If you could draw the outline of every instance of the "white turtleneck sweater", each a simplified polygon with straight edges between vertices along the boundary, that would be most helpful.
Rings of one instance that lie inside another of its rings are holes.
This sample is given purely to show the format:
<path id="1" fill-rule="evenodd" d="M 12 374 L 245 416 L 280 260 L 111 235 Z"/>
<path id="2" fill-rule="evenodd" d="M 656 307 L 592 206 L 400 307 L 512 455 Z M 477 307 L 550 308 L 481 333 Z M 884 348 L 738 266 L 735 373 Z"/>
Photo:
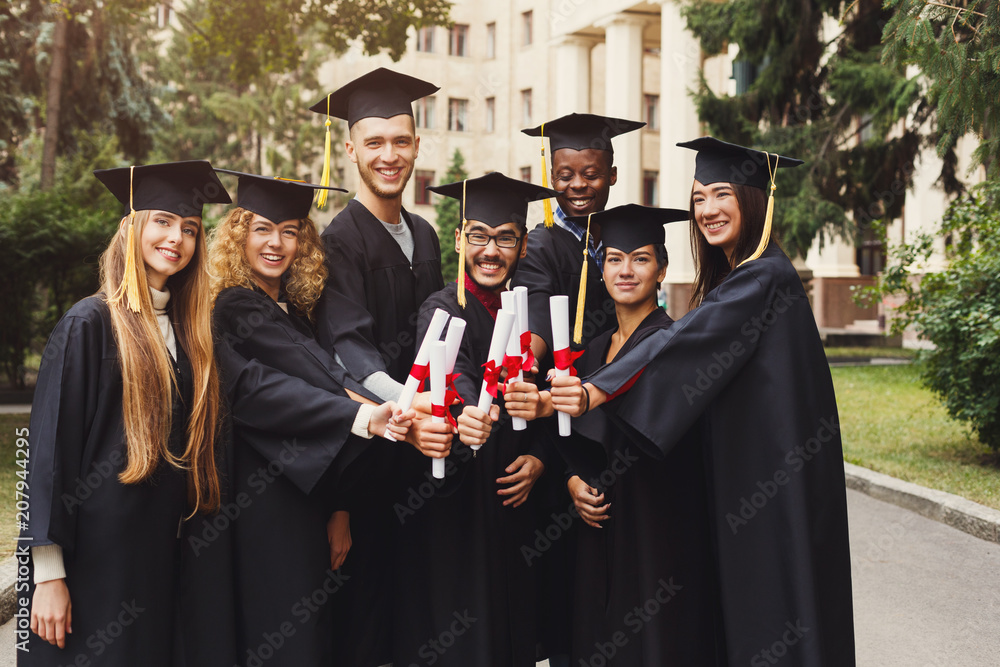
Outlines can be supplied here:
<path id="1" fill-rule="evenodd" d="M 35 584 L 52 580 L 66 578 L 62 548 L 56 544 L 31 547 L 31 551 L 34 564 L 34 580 Z M 168 289 L 160 291 L 150 287 L 150 293 L 156 320 L 170 355 L 175 359 L 177 355 L 174 331 L 166 309 L 169 305 L 170 293 Z"/>

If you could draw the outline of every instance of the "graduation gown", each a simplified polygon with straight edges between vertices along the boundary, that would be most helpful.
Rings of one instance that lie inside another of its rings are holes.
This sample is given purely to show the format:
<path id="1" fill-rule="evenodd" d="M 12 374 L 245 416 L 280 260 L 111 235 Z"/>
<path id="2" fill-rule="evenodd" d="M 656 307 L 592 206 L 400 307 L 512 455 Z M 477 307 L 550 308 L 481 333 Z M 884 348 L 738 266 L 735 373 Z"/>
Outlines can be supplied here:
<path id="1" fill-rule="evenodd" d="M 446 460 L 446 479 L 434 480 L 430 474 L 431 460 L 422 456 L 420 468 L 412 471 L 407 499 L 396 506 L 400 522 L 399 581 L 396 603 L 394 665 L 433 664 L 444 667 L 526 667 L 535 665 L 535 571 L 521 553 L 522 547 L 534 540 L 532 498 L 517 508 L 503 506 L 496 479 L 507 475 L 504 469 L 520 455 L 528 453 L 528 440 L 513 430 L 508 416 L 502 412 L 501 420 L 493 426 L 490 438 L 472 458 L 471 450 L 455 438 L 450 456 Z M 453 283 L 428 298 L 420 310 L 419 333 L 423 336 L 437 307 L 468 322 L 456 365 L 456 388 L 466 404 L 477 404 L 494 324 L 493 316 L 475 296 L 467 293 L 467 306 L 463 309 L 457 304 L 456 287 Z M 454 415 L 461 413 L 462 405 L 452 408 Z"/>
<path id="2" fill-rule="evenodd" d="M 640 667 L 715 665 L 714 585 L 705 484 L 699 442 L 688 436 L 663 459 L 652 458 L 607 420 L 601 409 L 579 418 L 593 421 L 591 433 L 600 433 L 596 442 L 577 436 L 555 439 L 568 464 L 567 476 L 576 475 L 605 494 L 605 503 L 610 503 L 609 518 L 599 530 L 581 523 L 577 533 L 574 580 L 572 664 L 590 664 L 597 655 L 605 656 L 607 666 Z M 576 365 L 580 373 L 590 373 L 603 366 L 614 331 L 607 331 L 594 338 Z M 648 335 L 668 327 L 673 321 L 661 307 L 649 314 L 616 354 L 624 355 Z"/>
<path id="3" fill-rule="evenodd" d="M 50 645 L 31 632 L 26 652 L 18 651 L 20 665 L 61 665 L 84 661 L 91 665 L 127 665 L 170 666 L 179 655 L 175 652 L 180 522 L 187 514 L 187 475 L 161 460 L 151 479 L 138 484 L 123 485 L 117 478 L 127 463 L 122 408 L 123 384 L 108 306 L 99 294 L 76 303 L 55 326 L 44 351 L 31 415 L 28 475 L 30 509 L 21 533 L 26 546 L 61 545 L 72 607 L 73 634 L 67 634 L 64 650 Z M 174 396 L 169 448 L 176 454 L 183 452 L 188 412 L 192 394 L 190 365 L 178 340 L 175 368 L 179 390 Z M 34 594 L 33 582 L 27 596 Z"/>
<path id="4" fill-rule="evenodd" d="M 349 433 L 359 407 L 342 389 L 349 381 L 344 370 L 316 343 L 305 317 L 283 311 L 265 292 L 235 286 L 219 293 L 213 315 L 225 384 L 232 408 L 234 465 L 231 515 L 240 665 L 327 665 L 334 664 L 334 611 L 332 602 L 346 580 L 340 572 L 331 572 L 326 525 L 350 465 L 364 461 L 365 441 Z"/>
<path id="5" fill-rule="evenodd" d="M 404 381 L 415 358 L 417 310 L 427 296 L 443 287 L 438 239 L 434 229 L 423 219 L 404 210 L 401 216 L 412 232 L 415 247 L 411 264 L 391 235 L 361 202 L 352 199 L 323 232 L 329 276 L 317 310 L 317 336 L 321 346 L 333 355 L 335 351 L 353 379 L 360 381 L 375 371 L 386 371 L 395 381 Z M 402 451 L 391 442 L 371 443 L 378 460 L 365 487 L 354 495 L 351 519 L 353 556 L 343 567 L 350 578 L 338 600 L 337 644 L 339 661 L 348 666 L 373 667 L 390 661 L 391 634 L 392 560 L 394 533 L 398 524 L 392 509 L 397 491 L 399 459 L 420 457 L 416 450 Z"/>
<path id="6" fill-rule="evenodd" d="M 774 242 L 759 259 L 736 268 L 701 304 L 669 329 L 656 332 L 585 381 L 613 393 L 645 366 L 645 370 L 614 410 L 617 421 L 654 456 L 666 456 L 692 427 L 704 450 L 710 516 L 718 574 L 725 656 L 729 665 L 766 664 L 767 654 L 800 666 L 855 665 L 846 494 L 839 421 L 832 380 L 806 294 L 792 264 Z"/>

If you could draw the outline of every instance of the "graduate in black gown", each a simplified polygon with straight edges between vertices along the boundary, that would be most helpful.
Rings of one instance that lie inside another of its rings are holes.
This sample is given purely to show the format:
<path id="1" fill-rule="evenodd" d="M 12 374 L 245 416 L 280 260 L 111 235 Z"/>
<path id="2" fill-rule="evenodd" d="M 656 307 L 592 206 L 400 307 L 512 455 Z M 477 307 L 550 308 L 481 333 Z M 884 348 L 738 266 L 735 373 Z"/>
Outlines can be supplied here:
<path id="1" fill-rule="evenodd" d="M 202 204 L 231 201 L 206 160 L 95 171 L 96 175 L 130 211 L 101 258 L 102 291 L 75 304 L 57 324 L 44 350 L 31 416 L 27 498 L 30 502 L 21 534 L 32 553 L 31 636 L 18 646 L 19 665 L 132 665 L 167 666 L 181 663 L 180 623 L 193 609 L 179 609 L 182 521 L 193 514 L 218 509 L 221 489 L 215 459 L 220 392 L 213 352 Z M 225 645 L 225 624 L 220 622 L 214 639 Z"/>
<path id="2" fill-rule="evenodd" d="M 525 218 L 529 201 L 553 196 L 553 191 L 493 173 L 476 179 L 429 188 L 434 192 L 462 200 L 466 225 L 456 230 L 456 252 L 465 236 L 465 249 L 460 255 L 465 267 L 464 283 L 449 285 L 429 297 L 421 308 L 419 326 L 421 340 L 437 307 L 466 321 L 465 335 L 455 366 L 455 386 L 466 407 L 453 406 L 463 443 L 455 443 L 446 462 L 446 476 L 431 493 L 415 493 L 419 503 L 400 504 L 401 550 L 407 555 L 399 570 L 400 586 L 395 619 L 395 665 L 428 664 L 456 667 L 525 667 L 535 665 L 536 571 L 521 553 L 522 547 L 533 542 L 533 513 L 528 493 L 544 470 L 543 455 L 522 432 L 513 431 L 508 413 L 493 408 L 493 420 L 477 408 L 494 325 L 504 289 L 525 249 Z M 427 460 L 410 481 L 411 488 L 430 487 Z M 519 382 L 510 388 L 522 399 L 531 391 L 537 403 L 538 393 L 533 384 Z M 482 445 L 474 458 L 468 445 Z M 460 289 L 466 304 L 460 305 Z"/>
<path id="3" fill-rule="evenodd" d="M 356 164 L 361 180 L 356 197 L 337 215 L 323 233 L 329 276 L 317 310 L 318 342 L 346 368 L 350 376 L 384 400 L 396 400 L 415 357 L 417 312 L 426 297 L 443 287 L 437 234 L 427 221 L 402 209 L 402 193 L 411 175 L 420 145 L 410 102 L 439 90 L 437 86 L 381 67 L 345 85 L 310 108 L 315 112 L 347 121 L 350 135 L 345 147 L 349 158 Z M 344 568 L 351 578 L 338 602 L 340 612 L 337 625 L 338 645 L 349 651 L 338 655 L 343 664 L 364 667 L 388 663 L 391 640 L 391 611 L 394 530 L 399 526 L 392 509 L 395 500 L 398 467 L 424 465 L 420 457 L 383 444 L 377 469 L 383 478 L 370 480 L 363 494 L 354 497 L 352 520 L 353 547 Z"/>
<path id="4" fill-rule="evenodd" d="M 301 381 L 304 387 L 257 384 L 252 391 L 284 392 L 266 412 L 237 385 L 229 391 L 233 406 L 233 492 L 240 513 L 232 521 L 239 665 L 334 665 L 333 601 L 347 580 L 338 571 L 346 553 L 338 546 L 350 542 L 350 535 L 338 535 L 348 524 L 333 511 L 342 506 L 347 484 L 362 480 L 368 441 L 389 427 L 402 439 L 407 429 L 389 422 L 394 406 L 390 401 L 379 407 L 350 400 L 346 385 L 366 394 L 315 341 L 311 319 L 325 279 L 325 260 L 317 231 L 309 216 L 315 185 L 227 171 L 239 175 L 237 205 L 215 231 L 211 249 L 216 333 L 225 349 L 219 355 L 234 354 Z"/>
<path id="5" fill-rule="evenodd" d="M 612 187 L 617 181 L 612 137 L 640 129 L 645 123 L 591 114 L 572 113 L 534 128 L 522 130 L 526 135 L 541 137 L 544 158 L 544 140 L 548 137 L 552 166 L 552 187 L 561 193 L 550 221 L 531 230 L 528 237 L 528 251 L 511 285 L 528 287 L 532 351 L 543 376 L 553 366 L 549 296 L 568 295 L 570 318 L 578 312 L 577 304 L 582 295 L 585 301 L 580 340 L 570 341 L 574 349 L 585 348 L 592 337 L 612 328 L 615 322 L 614 305 L 602 281 L 600 260 L 602 247 L 600 224 L 593 225 L 588 238 L 583 227 L 567 216 L 583 216 L 604 210 Z M 571 556 L 567 550 L 572 537 L 558 541 L 538 559 L 536 567 L 544 573 L 542 577 L 541 654 L 550 657 L 557 667 L 564 664 L 569 652 L 569 595 Z M 566 495 L 562 472 L 551 469 L 539 484 L 539 528 L 543 529 L 552 522 L 552 514 L 565 512 L 570 503 Z M 528 425 L 534 437 L 547 440 L 551 426 L 546 421 Z M 587 269 L 584 295 L 580 290 L 584 264 Z"/>
<path id="6" fill-rule="evenodd" d="M 601 409 L 577 419 L 591 421 L 589 430 L 595 441 L 576 436 L 554 439 L 567 462 L 568 490 L 585 525 L 578 530 L 575 551 L 572 664 L 590 664 L 604 658 L 603 664 L 639 667 L 714 665 L 714 570 L 708 528 L 707 500 L 700 442 L 686 437 L 664 457 L 653 458 L 606 418 Z M 624 205 L 591 216 L 603 226 L 604 281 L 616 306 L 616 327 L 595 337 L 575 365 L 580 374 L 589 374 L 634 348 L 640 341 L 674 323 L 655 298 L 667 268 L 664 223 L 688 219 L 688 211 Z"/>
<path id="7" fill-rule="evenodd" d="M 801 161 L 735 146 L 707 137 L 679 145 L 698 150 L 691 208 L 698 269 L 691 312 L 666 330 L 656 332 L 584 381 L 592 408 L 642 373 L 614 409 L 615 420 L 654 456 L 665 456 L 690 434 L 703 446 L 713 547 L 719 587 L 719 662 L 730 665 L 772 664 L 778 660 L 797 665 L 855 665 L 847 510 L 840 428 L 832 380 L 808 299 L 792 263 L 770 237 L 770 216 L 764 191 L 777 168 L 795 166 Z"/>

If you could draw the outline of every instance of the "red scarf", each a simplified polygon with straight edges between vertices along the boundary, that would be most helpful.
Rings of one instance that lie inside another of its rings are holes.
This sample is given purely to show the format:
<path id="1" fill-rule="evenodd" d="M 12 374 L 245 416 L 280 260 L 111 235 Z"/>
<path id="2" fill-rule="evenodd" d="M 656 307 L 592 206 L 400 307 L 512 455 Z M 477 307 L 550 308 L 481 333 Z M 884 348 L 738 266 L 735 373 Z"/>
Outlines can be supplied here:
<path id="1" fill-rule="evenodd" d="M 499 295 L 482 287 L 473 281 L 467 272 L 465 278 L 465 289 L 473 295 L 487 310 L 493 319 L 495 320 L 501 307 L 501 299 Z"/>

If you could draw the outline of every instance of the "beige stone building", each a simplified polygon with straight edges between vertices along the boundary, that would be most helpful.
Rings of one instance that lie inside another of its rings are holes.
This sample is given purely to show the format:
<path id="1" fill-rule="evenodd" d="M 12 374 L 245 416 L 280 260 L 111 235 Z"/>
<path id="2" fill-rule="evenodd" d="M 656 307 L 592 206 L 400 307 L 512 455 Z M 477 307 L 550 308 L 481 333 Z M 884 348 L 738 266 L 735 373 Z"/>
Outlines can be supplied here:
<path id="1" fill-rule="evenodd" d="M 442 90 L 414 105 L 421 145 L 416 171 L 404 196 L 405 207 L 434 222 L 433 198 L 423 186 L 442 182 L 455 149 L 462 151 L 467 171 L 474 176 L 497 170 L 508 175 L 541 182 L 540 142 L 519 131 L 571 112 L 587 112 L 646 121 L 644 130 L 615 138 L 618 184 L 613 188 L 609 205 L 633 202 L 672 207 L 687 207 L 695 154 L 674 145 L 704 133 L 689 95 L 701 72 L 716 92 L 736 93 L 733 66 L 734 46 L 728 55 L 706 58 L 681 17 L 678 2 L 634 2 L 630 0 L 456 0 L 452 10 L 453 28 L 436 27 L 412 32 L 406 55 L 396 64 L 387 57 L 367 57 L 357 49 L 327 63 L 320 72 L 320 84 L 329 91 L 381 65 L 432 81 Z M 820 328 L 878 330 L 881 308 L 860 309 L 851 302 L 851 287 L 870 283 L 883 263 L 883 247 L 868 240 L 857 244 L 828 238 L 821 248 L 818 240 L 806 258 L 795 259 L 805 275 L 812 274 L 810 289 Z M 934 225 L 947 205 L 945 194 L 933 185 L 941 164 L 931 152 L 918 161 L 903 218 L 894 224 L 890 236 L 896 240 Z M 665 285 L 670 313 L 676 318 L 684 314 L 694 273 L 686 224 L 667 226 L 667 246 L 672 258 Z M 353 190 L 357 187 L 357 174 L 345 157 L 342 145 L 336 148 L 334 180 Z M 534 204 L 531 223 L 541 220 L 541 204 Z M 324 225 L 330 214 L 317 215 Z M 961 147 L 966 155 L 974 146 Z"/>

